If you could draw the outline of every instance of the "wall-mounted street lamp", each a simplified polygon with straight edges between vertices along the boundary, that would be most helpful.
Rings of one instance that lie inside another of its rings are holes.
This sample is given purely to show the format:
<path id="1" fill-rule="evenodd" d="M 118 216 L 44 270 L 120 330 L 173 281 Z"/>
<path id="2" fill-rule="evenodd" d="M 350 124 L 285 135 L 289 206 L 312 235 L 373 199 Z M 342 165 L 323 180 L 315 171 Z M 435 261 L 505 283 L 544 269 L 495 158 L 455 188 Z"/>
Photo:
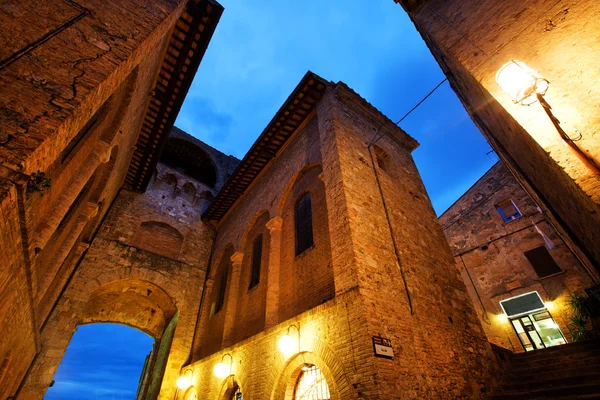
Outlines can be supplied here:
<path id="1" fill-rule="evenodd" d="M 227 353 L 222 356 L 221 361 L 215 365 L 213 372 L 216 377 L 222 379 L 232 374 L 233 359 L 230 353 Z M 230 360 L 229 364 L 225 364 L 223 361 L 226 356 L 229 356 Z"/>
<path id="2" fill-rule="evenodd" d="M 279 350 L 284 354 L 288 356 L 295 353 L 300 351 L 300 331 L 299 326 L 293 324 L 288 327 L 287 334 L 281 337 L 278 343 Z M 290 330 L 292 327 L 296 328 L 298 335 L 298 339 L 296 344 L 295 340 L 290 336 Z"/>
<path id="3" fill-rule="evenodd" d="M 559 120 L 554 115 L 551 107 L 544 97 L 549 87 L 549 81 L 540 76 L 538 72 L 529 67 L 525 63 L 515 60 L 511 60 L 499 69 L 496 75 L 496 81 L 499 85 L 512 99 L 514 103 L 529 106 L 538 100 L 558 132 L 561 138 L 574 152 L 579 159 L 596 175 L 600 175 L 600 170 L 598 165 L 594 159 L 583 151 L 575 142 L 581 138 L 573 139 L 561 128 Z"/>
<path id="4" fill-rule="evenodd" d="M 193 369 L 189 368 L 183 372 L 177 380 L 176 383 L 177 388 L 175 396 L 175 399 L 178 399 L 180 391 L 183 393 L 184 392 L 190 387 L 192 386 L 193 382 Z"/>

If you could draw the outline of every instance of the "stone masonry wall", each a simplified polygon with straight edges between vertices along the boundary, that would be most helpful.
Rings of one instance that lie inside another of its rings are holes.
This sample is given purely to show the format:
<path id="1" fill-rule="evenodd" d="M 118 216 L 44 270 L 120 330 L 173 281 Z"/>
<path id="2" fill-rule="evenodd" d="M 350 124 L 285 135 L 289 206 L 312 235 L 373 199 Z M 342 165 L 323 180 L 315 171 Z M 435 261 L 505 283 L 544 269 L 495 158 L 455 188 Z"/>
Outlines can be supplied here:
<path id="1" fill-rule="evenodd" d="M 537 289 L 544 301 L 552 302 L 553 308 L 549 310 L 569 342 L 571 338 L 567 322 L 569 312 L 566 302 L 569 293 L 581 292 L 598 279 L 595 270 L 588 270 L 578 260 L 549 224 L 545 216 L 513 177 L 500 161 L 440 217 L 440 221 L 481 321 L 490 342 L 517 352 L 524 351 L 514 331 L 508 322 L 499 316 L 504 314 L 498 301 Z M 539 246 L 548 246 L 537 229 L 541 231 L 555 248 L 548 249 L 551 255 L 562 270 L 560 274 L 540 279 L 523 253 Z M 505 223 L 495 206 L 504 200 L 512 200 L 523 216 Z"/>
<path id="2" fill-rule="evenodd" d="M 49 318 L 42 331 L 43 350 L 37 358 L 19 398 L 28 399 L 41 398 L 53 376 L 73 333 L 80 324 L 99 322 L 120 323 L 137 328 L 160 340 L 169 321 L 177 315 L 177 323 L 168 358 L 159 399 L 172 398 L 180 366 L 187 361 L 190 352 L 214 231 L 200 221 L 201 207 L 180 188 L 188 183 L 201 188 L 202 184 L 159 163 L 157 167 L 157 178 L 143 194 L 122 190 L 112 206 L 99 231 Z M 160 246 L 150 250 L 137 248 L 135 239 L 145 227 L 148 221 L 160 222 L 179 232 L 183 238 L 180 251 L 175 258 L 172 254 L 160 254 Z M 172 185 L 167 176 L 178 176 L 179 186 Z"/>

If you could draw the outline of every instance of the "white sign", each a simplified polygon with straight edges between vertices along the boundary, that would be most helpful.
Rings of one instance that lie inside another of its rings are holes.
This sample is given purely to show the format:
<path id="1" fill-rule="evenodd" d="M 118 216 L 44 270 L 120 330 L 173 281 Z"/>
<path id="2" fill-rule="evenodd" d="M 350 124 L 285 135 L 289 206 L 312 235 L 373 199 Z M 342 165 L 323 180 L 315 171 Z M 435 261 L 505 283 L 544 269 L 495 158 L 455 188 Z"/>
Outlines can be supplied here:
<path id="1" fill-rule="evenodd" d="M 382 337 L 374 336 L 372 338 L 375 356 L 389 359 L 393 359 L 393 350 L 391 340 Z"/>

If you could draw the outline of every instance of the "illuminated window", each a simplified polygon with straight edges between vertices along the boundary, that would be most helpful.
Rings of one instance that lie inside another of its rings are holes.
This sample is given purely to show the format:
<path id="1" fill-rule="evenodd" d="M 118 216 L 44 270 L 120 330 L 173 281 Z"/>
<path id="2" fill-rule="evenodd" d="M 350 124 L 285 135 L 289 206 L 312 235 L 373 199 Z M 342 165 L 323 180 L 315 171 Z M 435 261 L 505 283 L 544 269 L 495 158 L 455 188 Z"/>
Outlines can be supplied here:
<path id="1" fill-rule="evenodd" d="M 239 387 L 237 387 L 237 388 L 233 393 L 230 398 L 232 400 L 242 400 L 243 398 L 242 392 L 241 391 Z"/>
<path id="2" fill-rule="evenodd" d="M 263 237 L 261 233 L 256 239 L 253 246 L 252 258 L 251 273 L 251 277 L 250 281 L 249 288 L 251 288 L 255 286 L 259 283 L 260 279 L 260 271 L 262 259 L 262 249 Z"/>
<path id="3" fill-rule="evenodd" d="M 513 201 L 509 199 L 502 202 L 496 205 L 496 209 L 501 216 L 505 222 L 509 222 L 522 216 L 521 212 L 518 209 Z"/>
<path id="4" fill-rule="evenodd" d="M 294 392 L 294 400 L 329 400 L 331 397 L 328 385 L 320 369 L 314 365 L 306 365 L 302 368 L 302 372 L 298 378 Z"/>
<path id="5" fill-rule="evenodd" d="M 296 204 L 295 211 L 295 233 L 296 255 L 299 255 L 309 248 L 313 245 L 312 211 L 310 193 L 305 193 Z"/>

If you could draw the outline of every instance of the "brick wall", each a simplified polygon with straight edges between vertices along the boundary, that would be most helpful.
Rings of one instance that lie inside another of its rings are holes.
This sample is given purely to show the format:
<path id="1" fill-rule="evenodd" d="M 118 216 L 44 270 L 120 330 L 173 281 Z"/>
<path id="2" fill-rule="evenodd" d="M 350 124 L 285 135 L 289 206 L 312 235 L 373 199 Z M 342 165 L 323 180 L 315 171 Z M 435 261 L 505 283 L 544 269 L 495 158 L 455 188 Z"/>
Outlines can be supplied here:
<path id="1" fill-rule="evenodd" d="M 472 117 L 499 156 L 545 211 L 573 251 L 581 251 L 580 258 L 588 258 L 597 269 L 600 264 L 600 256 L 597 243 L 600 237 L 599 188 L 597 176 L 561 141 L 556 130 L 539 104 L 527 107 L 514 104 L 494 80 L 500 66 L 513 59 L 524 62 L 550 81 L 550 88 L 545 97 L 552 107 L 564 130 L 574 138 L 581 132 L 582 139 L 576 143 L 597 162 L 600 152 L 598 138 L 593 134 L 598 128 L 597 110 L 600 92 L 593 84 L 598 74 L 597 54 L 589 51 L 597 40 L 599 5 L 594 1 L 553 2 L 549 0 L 533 3 L 522 3 L 508 8 L 503 1 L 494 1 L 481 4 L 475 1 L 462 1 L 458 3 L 434 1 L 425 6 L 420 2 L 401 2 L 410 12 L 411 17 Z"/>
<path id="2" fill-rule="evenodd" d="M 241 266 L 239 292 L 237 298 L 237 302 L 238 316 L 236 320 L 235 331 L 235 342 L 240 341 L 260 332 L 264 329 L 265 325 L 266 306 L 267 276 L 269 265 L 270 239 L 270 233 L 266 226 L 270 218 L 269 213 L 266 212 L 259 215 L 249 229 L 245 236 L 243 247 L 244 258 Z M 260 275 L 258 283 L 250 289 L 254 243 L 259 236 L 262 235 L 262 254 L 260 266 Z"/>
<path id="3" fill-rule="evenodd" d="M 121 186 L 128 167 L 149 92 L 160 63 L 166 36 L 181 11 L 176 2 L 149 2 L 142 7 L 136 2 L 125 2 L 119 5 L 85 1 L 84 9 L 73 3 L 52 1 L 41 6 L 34 2 L 16 2 L 4 10 L 0 38 L 4 52 L 1 58 L 9 61 L 0 68 L 3 95 L 0 104 L 0 167 L 4 176 L 20 176 L 20 200 L 2 213 L 8 220 L 2 232 L 8 235 L 14 226 L 21 228 L 18 237 L 10 234 L 11 243 L 2 244 L 2 257 L 9 257 L 10 285 L 1 297 L 15 306 L 2 307 L 2 318 L 11 318 L 2 335 L 6 340 L 0 341 L 1 364 L 9 349 L 16 349 L 20 355 L 11 359 L 9 367 L 0 376 L 0 395 L 14 395 L 19 388 L 36 352 L 43 351 L 52 359 L 58 355 L 50 350 L 67 346 L 68 338 L 50 338 L 43 333 L 55 313 L 60 294 L 84 252 L 88 249 L 97 227 Z M 50 187 L 42 194 L 25 190 L 29 174 L 40 171 L 51 179 Z M 53 368 L 39 363 L 44 356 L 38 353 L 38 380 L 44 383 L 34 396 L 41 397 L 52 378 Z M 80 14 L 80 18 L 61 30 L 61 24 Z M 56 28 L 56 32 L 41 43 L 36 40 Z M 21 54 L 17 51 L 28 45 L 32 50 Z M 96 124 L 88 123 L 96 113 Z M 83 129 L 88 132 L 78 136 Z M 73 147 L 69 155 L 67 147 Z"/>
<path id="4" fill-rule="evenodd" d="M 21 244 L 21 229 L 19 225 L 17 187 L 13 182 L 0 178 L 0 233 L 0 291 L 0 308 L 3 312 L 0 316 L 0 386 L 0 397 L 4 398 L 10 395 L 15 390 L 20 378 L 24 374 L 29 362 L 36 352 L 36 328 L 31 312 L 33 305 L 31 301 L 30 284 L 27 280 L 26 269 L 23 262 L 23 256 Z"/>
<path id="5" fill-rule="evenodd" d="M 303 170 L 299 177 L 293 182 L 293 186 L 286 196 L 281 213 L 283 220 L 282 228 L 281 257 L 281 266 L 279 281 L 279 321 L 286 320 L 333 298 L 335 294 L 331 257 L 325 188 L 319 176 L 322 171 L 321 166 L 314 166 Z M 314 245 L 300 254 L 296 256 L 295 241 L 295 207 L 298 201 L 305 193 L 309 193 L 311 200 Z M 316 121 L 308 125 L 316 130 Z"/>

